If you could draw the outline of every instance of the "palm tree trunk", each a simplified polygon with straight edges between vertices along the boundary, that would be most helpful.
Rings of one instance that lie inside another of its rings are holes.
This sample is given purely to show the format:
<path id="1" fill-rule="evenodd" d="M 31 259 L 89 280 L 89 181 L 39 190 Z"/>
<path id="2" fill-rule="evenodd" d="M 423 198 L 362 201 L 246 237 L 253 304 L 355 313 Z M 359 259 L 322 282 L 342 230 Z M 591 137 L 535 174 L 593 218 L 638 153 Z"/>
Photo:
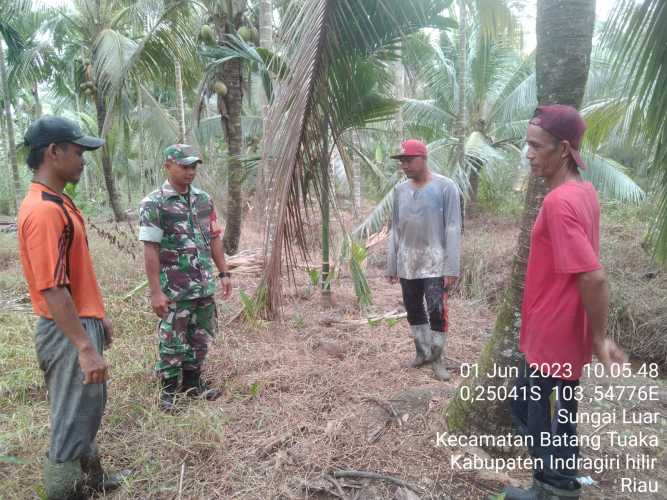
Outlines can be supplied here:
<path id="1" fill-rule="evenodd" d="M 272 0 L 261 0 L 260 3 L 259 30 L 259 43 L 260 47 L 272 50 L 273 44 L 273 24 L 272 19 L 273 13 Z"/>
<path id="2" fill-rule="evenodd" d="M 466 22 L 466 11 L 465 0 L 459 0 L 459 21 L 458 36 L 459 40 L 458 53 L 458 72 L 457 76 L 458 92 L 457 134 L 458 138 L 457 153 L 457 159 L 459 166 L 463 166 L 465 154 L 466 122 L 466 100 L 465 87 L 466 83 L 467 51 Z"/>
<path id="3" fill-rule="evenodd" d="M 265 200 L 270 199 L 269 188 L 266 181 L 270 176 L 270 164 L 267 160 L 258 162 L 257 179 L 255 189 L 255 194 L 256 216 L 259 222 L 268 220 L 265 214 Z M 273 45 L 272 0 L 261 0 L 260 4 L 259 29 L 259 46 L 269 50 L 273 50 Z M 264 142 L 264 131 L 266 124 L 268 112 L 268 103 L 264 94 L 260 92 L 260 103 L 262 118 L 263 130 L 260 150 L 263 150 Z M 271 227 L 265 223 L 265 230 Z"/>
<path id="4" fill-rule="evenodd" d="M 41 101 L 39 95 L 38 87 L 35 83 L 31 88 L 31 92 L 33 96 L 34 102 L 33 115 L 34 119 L 39 118 L 43 113 Z"/>
<path id="5" fill-rule="evenodd" d="M 6 139 L 6 130 L 4 108 L 0 113 L 0 162 L 3 166 L 0 174 L 3 179 L 3 187 L 6 191 L 7 195 L 12 192 L 12 179 L 11 168 L 8 161 L 4 161 L 8 158 L 8 149 Z M 0 210 L 9 214 L 12 210 L 13 200 L 5 199 L 0 200 Z"/>
<path id="6" fill-rule="evenodd" d="M 87 199 L 91 199 L 93 190 L 92 187 L 92 177 L 90 171 L 89 172 L 90 167 L 86 166 L 83 171 L 82 175 L 81 184 Z M 74 93 L 75 107 L 76 112 L 78 117 L 80 116 L 80 99 L 78 93 Z M 76 120 L 80 123 L 80 117 Z"/>
<path id="7" fill-rule="evenodd" d="M 123 142 L 124 160 L 126 164 L 126 179 L 127 197 L 127 201 L 128 207 L 132 207 L 132 190 L 131 169 L 130 164 L 131 150 L 131 146 L 130 131 L 129 124 L 125 121 L 123 128 Z"/>
<path id="8" fill-rule="evenodd" d="M 131 194 L 132 188 L 132 184 L 130 176 L 130 169 L 129 158 L 127 161 L 127 172 L 126 176 L 127 192 L 127 198 L 128 206 L 132 207 L 132 198 Z"/>
<path id="9" fill-rule="evenodd" d="M 395 73 L 396 77 L 395 84 L 395 91 L 396 97 L 399 101 L 404 98 L 406 94 L 405 89 L 405 68 L 402 61 L 400 57 L 395 63 Z M 395 120 L 396 122 L 396 129 L 399 139 L 405 139 L 405 130 L 403 116 L 400 107 L 397 112 Z M 402 52 L 402 42 L 400 51 Z"/>
<path id="10" fill-rule="evenodd" d="M 226 224 L 223 241 L 226 253 L 234 255 L 238 250 L 241 231 L 242 215 L 242 184 L 243 174 L 241 161 L 242 145 L 243 139 L 241 121 L 241 113 L 243 94 L 242 87 L 241 62 L 237 59 L 225 63 L 222 72 L 218 77 L 223 80 L 229 92 L 224 96 L 218 96 L 218 106 L 227 143 L 229 156 L 228 171 L 228 182 Z"/>
<path id="11" fill-rule="evenodd" d="M 146 176 L 144 150 L 145 146 L 143 116 L 143 102 L 141 85 L 137 82 L 137 103 L 139 122 L 139 160 L 140 182 L 140 194 L 142 197 L 145 193 Z"/>
<path id="12" fill-rule="evenodd" d="M 325 307 L 331 307 L 331 286 L 329 277 L 330 271 L 330 198 L 331 194 L 330 171 L 329 145 L 328 138 L 328 116 L 325 115 L 322 121 L 322 129 L 321 162 L 320 168 L 321 174 L 321 206 L 322 228 L 322 259 L 321 282 L 321 292 L 322 302 Z"/>
<path id="13" fill-rule="evenodd" d="M 110 205 L 114 215 L 114 220 L 118 222 L 126 219 L 125 215 L 121 207 L 118 193 L 116 189 L 115 182 L 113 175 L 113 169 L 112 160 L 106 143 L 101 149 L 101 154 L 103 173 L 105 184 L 107 191 Z M 98 132 L 101 136 L 106 116 L 106 107 L 103 95 L 99 91 L 96 97 L 96 109 L 98 128 Z"/>
<path id="14" fill-rule="evenodd" d="M 8 154 L 8 160 L 10 165 L 14 187 L 15 210 L 17 214 L 21 201 L 21 186 L 18 168 L 18 163 L 16 153 L 15 135 L 9 95 L 9 91 L 7 70 L 5 61 L 4 50 L 0 41 L 0 83 L 2 86 L 2 91 L 4 98 L 4 110 L 6 123 Z"/>
<path id="15" fill-rule="evenodd" d="M 353 187 L 352 198 L 355 221 L 360 222 L 362 210 L 361 203 L 362 205 L 361 172 L 361 160 L 359 152 L 361 148 L 358 134 L 353 130 L 352 141 L 354 148 L 352 156 L 352 181 Z"/>
<path id="16" fill-rule="evenodd" d="M 486 345 L 478 362 L 480 377 L 464 380 L 455 400 L 447 407 L 448 429 L 458 432 L 477 432 L 501 434 L 512 429 L 506 401 L 478 401 L 472 403 L 461 398 L 461 387 L 502 386 L 512 382 L 504 378 L 484 376 L 495 366 L 518 366 L 520 358 L 517 351 L 524 283 L 532 227 L 547 189 L 541 179 L 531 176 L 525 203 L 518 243 L 509 284 L 500 307 L 492 335 Z M 585 88 L 588 73 L 595 15 L 595 0 L 539 0 L 537 14 L 537 78 L 538 100 L 541 104 L 558 103 L 580 106 Z"/>
<path id="17" fill-rule="evenodd" d="M 176 102 L 176 104 L 178 127 L 178 143 L 184 143 L 186 130 L 185 124 L 183 91 L 182 72 L 180 61 L 174 61 L 175 69 Z"/>
<path id="18" fill-rule="evenodd" d="M 243 95 L 243 88 L 242 63 L 238 58 L 227 62 L 220 66 L 216 76 L 217 80 L 223 81 L 227 88 L 227 93 L 223 96 L 218 94 L 217 103 L 229 154 L 228 171 L 226 222 L 223 239 L 224 250 L 227 254 L 232 255 L 238 251 L 243 213 L 242 185 L 243 175 L 242 165 L 240 160 L 242 151 L 243 137 L 241 118 Z M 223 43 L 228 21 L 224 16 L 216 15 L 213 19 L 215 27 L 216 38 L 219 45 Z"/>
<path id="19" fill-rule="evenodd" d="M 466 93 L 465 93 L 467 77 L 466 73 L 467 67 L 467 14 L 465 0 L 459 0 L 458 5 L 459 5 L 458 50 L 458 69 L 457 74 L 458 96 L 457 131 L 457 162 L 460 168 L 464 168 L 465 156 L 466 126 L 467 122 L 466 109 Z M 465 218 L 465 202 L 462 196 L 460 201 L 461 211 L 462 231 Z"/>
<path id="20" fill-rule="evenodd" d="M 472 212 L 476 203 L 479 185 L 480 175 L 482 165 L 479 161 L 471 160 L 471 169 L 469 173 L 468 180 L 470 187 L 468 203 L 468 216 Z"/>

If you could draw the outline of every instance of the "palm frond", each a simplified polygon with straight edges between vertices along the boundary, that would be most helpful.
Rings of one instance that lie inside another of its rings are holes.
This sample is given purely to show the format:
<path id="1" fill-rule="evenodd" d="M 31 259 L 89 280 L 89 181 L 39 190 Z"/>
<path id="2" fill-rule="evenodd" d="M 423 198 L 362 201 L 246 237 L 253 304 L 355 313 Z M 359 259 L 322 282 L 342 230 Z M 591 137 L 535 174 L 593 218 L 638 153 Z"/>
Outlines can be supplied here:
<path id="1" fill-rule="evenodd" d="M 352 235 L 355 239 L 364 240 L 376 233 L 385 225 L 388 223 L 392 210 L 395 185 L 393 185 L 384 195 L 380 201 L 373 209 L 369 215 L 352 231 Z M 399 176 L 394 176 L 395 180 L 399 180 Z"/>
<path id="2" fill-rule="evenodd" d="M 582 172 L 582 177 L 590 181 L 596 188 L 602 197 L 612 198 L 621 201 L 633 203 L 639 203 L 645 199 L 645 193 L 625 172 L 625 168 L 617 162 L 609 158 L 584 151 L 583 158 L 586 163 L 588 168 Z"/>
<path id="3" fill-rule="evenodd" d="M 267 101 L 271 101 L 273 97 L 273 92 L 271 80 L 271 73 L 283 78 L 287 69 L 284 63 L 276 56 L 266 49 L 259 49 L 247 43 L 241 38 L 234 34 L 226 34 L 224 38 L 223 44 L 215 47 L 208 47 L 201 50 L 202 56 L 214 60 L 207 65 L 206 71 L 209 76 L 215 74 L 219 67 L 228 61 L 239 59 L 255 65 L 259 68 L 260 74 Z"/>
<path id="4" fill-rule="evenodd" d="M 456 116 L 451 110 L 439 108 L 434 100 L 403 99 L 404 104 L 401 111 L 404 119 L 409 122 L 413 122 L 422 126 L 427 126 L 440 128 L 445 124 L 456 118 Z"/>
<path id="5" fill-rule="evenodd" d="M 347 134 L 343 134 L 343 140 L 346 146 L 356 155 L 361 159 L 363 164 L 367 166 L 370 172 L 374 174 L 378 181 L 383 183 L 387 181 L 387 177 L 381 168 L 372 160 L 365 154 L 363 150 L 355 145 L 353 141 L 347 140 Z M 358 131 L 354 129 L 354 133 L 357 133 Z"/>
<path id="6" fill-rule="evenodd" d="M 492 165 L 504 161 L 505 157 L 503 151 L 495 148 L 480 132 L 474 131 L 466 138 L 465 147 L 466 154 L 471 160 L 475 160 L 480 165 Z"/>
<path id="7" fill-rule="evenodd" d="M 332 8 L 331 3 L 324 0 L 318 0 L 301 5 L 301 9 L 291 11 L 291 23 L 286 31 L 287 39 L 291 39 L 297 48 L 288 60 L 291 70 L 268 114 L 263 155 L 263 161 L 271 166 L 271 184 L 275 187 L 268 203 L 268 213 L 275 214 L 275 225 L 268 227 L 265 242 L 265 254 L 269 255 L 264 281 L 267 288 L 267 306 L 269 315 L 276 315 L 281 310 L 281 285 L 282 252 L 284 244 L 289 255 L 289 249 L 284 242 L 289 235 L 299 242 L 305 242 L 299 211 L 288 207 L 297 207 L 304 195 L 302 179 L 304 168 L 303 154 L 310 151 L 300 149 L 306 138 L 317 140 L 317 128 L 308 123 L 309 114 L 314 106 L 314 96 L 321 84 L 321 77 L 324 71 L 324 58 L 328 23 Z M 317 158 L 319 151 L 315 150 L 311 156 Z"/>
<path id="8" fill-rule="evenodd" d="M 662 0 L 644 0 L 639 3 L 631 0 L 619 0 L 608 24 L 605 36 L 611 46 L 623 48 L 616 54 L 614 66 L 617 74 L 624 70 L 629 70 L 630 77 L 627 89 L 629 95 L 637 97 L 637 107 L 633 117 L 632 130 L 635 136 L 641 135 L 647 138 L 649 147 L 653 152 L 650 170 L 653 177 L 658 209 L 649 234 L 654 246 L 656 256 L 663 264 L 667 262 L 667 94 L 664 90 L 667 85 L 667 3 Z"/>
<path id="9" fill-rule="evenodd" d="M 367 256 L 367 251 L 365 247 L 348 235 L 345 239 L 346 243 L 342 255 L 347 257 L 350 274 L 353 282 L 355 293 L 359 307 L 363 311 L 373 304 L 372 296 L 372 292 L 367 279 L 363 271 L 363 262 Z"/>
<path id="10" fill-rule="evenodd" d="M 97 55 L 94 59 L 94 69 L 96 80 L 109 100 L 107 114 L 102 131 L 104 137 L 108 131 L 114 116 L 113 109 L 131 72 L 138 68 L 145 74 L 156 76 L 163 74 L 166 67 L 173 68 L 173 58 L 177 57 L 181 61 L 193 58 L 194 50 L 193 38 L 187 32 L 188 24 L 181 12 L 189 6 L 185 0 L 172 2 L 156 15 L 146 16 L 147 28 L 145 34 L 138 43 L 123 34 L 109 28 L 102 31 L 94 42 L 93 53 Z M 165 54 L 170 55 L 165 61 Z"/>
<path id="11" fill-rule="evenodd" d="M 32 2 L 29 0 L 14 0 L 0 2 L 0 36 L 6 44 L 8 49 L 7 53 L 7 57 L 9 61 L 24 48 L 24 39 L 17 27 L 15 21 L 28 13 L 32 11 Z"/>
<path id="12" fill-rule="evenodd" d="M 177 141 L 178 135 L 178 124 L 176 120 L 168 110 L 158 102 L 149 90 L 141 84 L 140 89 L 142 93 L 143 109 L 139 117 L 140 123 L 148 135 L 148 140 L 156 144 L 159 150 Z"/>
<path id="13" fill-rule="evenodd" d="M 502 88 L 493 99 L 488 117 L 488 122 L 497 121 L 512 121 L 524 115 L 526 120 L 537 104 L 537 94 L 535 76 L 535 57 L 533 52 L 522 60 L 518 65 L 514 67 L 511 75 Z"/>
<path id="14" fill-rule="evenodd" d="M 506 41 L 506 43 L 514 45 L 521 35 L 521 26 L 509 7 L 507 1 L 503 0 L 475 0 L 475 20 L 483 37 L 490 40 L 496 39 Z"/>
<path id="15" fill-rule="evenodd" d="M 268 212 L 276 215 L 266 237 L 265 252 L 268 256 L 265 277 L 268 293 L 267 314 L 276 314 L 281 308 L 281 286 L 280 282 L 283 248 L 287 251 L 288 259 L 293 251 L 291 239 L 305 253 L 305 246 L 301 210 L 309 183 L 316 187 L 322 183 L 312 181 L 320 176 L 321 169 L 328 168 L 329 151 L 324 145 L 329 134 L 338 139 L 346 126 L 356 125 L 349 115 L 342 112 L 361 101 L 353 99 L 353 92 L 342 92 L 348 103 L 338 102 L 335 89 L 348 85 L 363 68 L 358 62 L 380 55 L 385 58 L 396 58 L 397 41 L 404 35 L 422 27 L 437 23 L 446 0 L 424 0 L 408 3 L 401 0 L 355 0 L 347 2 L 328 0 L 314 0 L 310 2 L 292 4 L 283 38 L 292 41 L 285 58 L 290 70 L 268 114 L 263 161 L 270 164 L 272 191 L 268 204 Z M 348 82 L 342 77 L 347 70 Z M 364 95 L 357 87 L 357 96 Z"/>
<path id="16" fill-rule="evenodd" d="M 615 141 L 622 141 L 629 142 L 632 138 L 630 128 L 636 107 L 636 100 L 630 98 L 616 96 L 609 98 L 605 98 L 588 103 L 582 108 L 581 112 L 586 121 L 587 127 L 585 142 L 592 150 L 597 151 L 602 145 Z"/>

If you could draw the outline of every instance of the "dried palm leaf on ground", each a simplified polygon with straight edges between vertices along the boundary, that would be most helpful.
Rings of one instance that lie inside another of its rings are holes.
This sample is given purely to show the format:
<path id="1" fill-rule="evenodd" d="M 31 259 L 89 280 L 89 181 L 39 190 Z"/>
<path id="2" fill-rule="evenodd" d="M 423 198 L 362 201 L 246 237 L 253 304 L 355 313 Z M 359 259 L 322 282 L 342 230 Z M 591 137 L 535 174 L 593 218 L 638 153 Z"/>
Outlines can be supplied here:
<path id="1" fill-rule="evenodd" d="M 372 325 L 377 324 L 383 321 L 390 323 L 408 316 L 406 312 L 399 313 L 396 309 L 381 315 L 360 319 L 354 319 L 346 320 L 330 317 L 321 319 L 320 324 L 324 326 L 343 325 L 355 325 L 355 326 L 368 324 Z"/>

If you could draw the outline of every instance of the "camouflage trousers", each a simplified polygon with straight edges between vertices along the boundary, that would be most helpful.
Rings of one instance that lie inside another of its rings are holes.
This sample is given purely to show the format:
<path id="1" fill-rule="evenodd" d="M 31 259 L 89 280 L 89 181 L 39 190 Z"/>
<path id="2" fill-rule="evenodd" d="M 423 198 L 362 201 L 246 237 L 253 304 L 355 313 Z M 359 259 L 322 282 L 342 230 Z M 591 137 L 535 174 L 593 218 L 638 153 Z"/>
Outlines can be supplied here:
<path id="1" fill-rule="evenodd" d="M 204 361 L 207 353 L 210 340 L 215 335 L 217 328 L 217 314 L 215 302 L 213 296 L 170 303 L 168 315 L 158 323 L 159 359 L 155 367 L 158 376 L 164 379 L 180 376 L 183 370 L 201 370 Z"/>

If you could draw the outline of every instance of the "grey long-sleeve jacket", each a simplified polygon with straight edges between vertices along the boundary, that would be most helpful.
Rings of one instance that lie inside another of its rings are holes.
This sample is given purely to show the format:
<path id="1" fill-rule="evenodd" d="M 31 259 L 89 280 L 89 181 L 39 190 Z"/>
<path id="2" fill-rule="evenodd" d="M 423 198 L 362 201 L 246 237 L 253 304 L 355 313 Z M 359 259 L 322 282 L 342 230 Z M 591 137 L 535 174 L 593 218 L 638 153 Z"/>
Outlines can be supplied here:
<path id="1" fill-rule="evenodd" d="M 460 267 L 461 216 L 459 190 L 452 180 L 439 174 L 432 173 L 432 180 L 417 190 L 409 179 L 395 187 L 391 233 L 388 250 L 387 276 L 411 279 L 446 276 L 459 276 Z"/>

